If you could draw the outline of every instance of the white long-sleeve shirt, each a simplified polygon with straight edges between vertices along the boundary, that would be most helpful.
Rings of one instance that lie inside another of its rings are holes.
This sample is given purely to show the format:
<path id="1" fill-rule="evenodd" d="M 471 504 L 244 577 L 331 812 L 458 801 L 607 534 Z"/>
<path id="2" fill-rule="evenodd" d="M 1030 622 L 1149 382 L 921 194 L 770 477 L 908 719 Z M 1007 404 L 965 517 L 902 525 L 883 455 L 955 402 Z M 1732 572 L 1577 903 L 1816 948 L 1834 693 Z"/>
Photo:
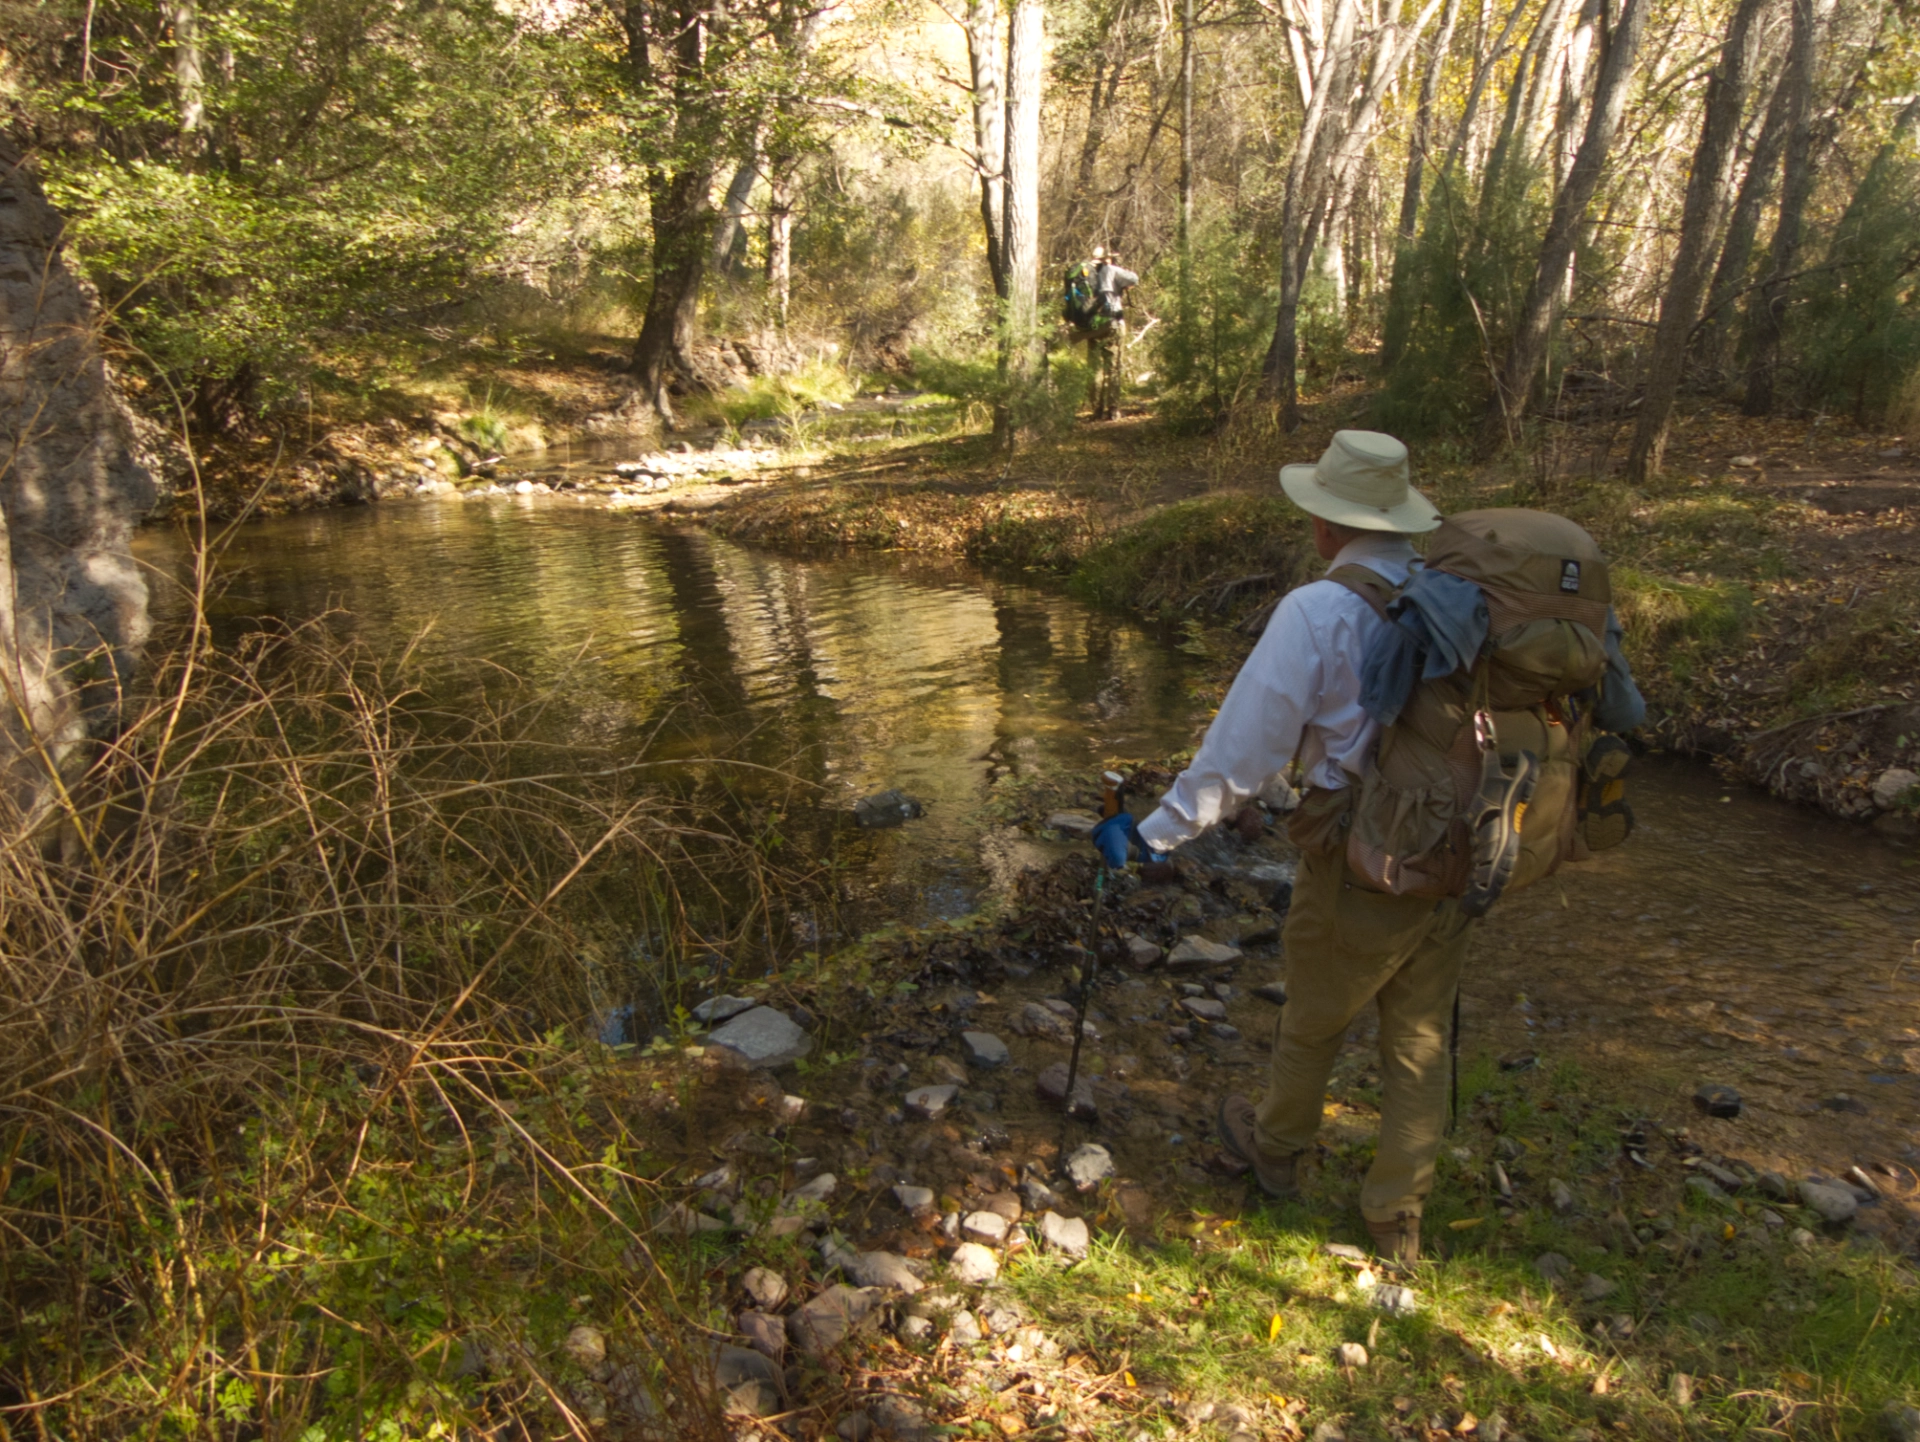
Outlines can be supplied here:
<path id="1" fill-rule="evenodd" d="M 1338 788 L 1362 770 L 1380 728 L 1360 707 L 1361 669 L 1367 650 L 1382 622 L 1365 600 L 1337 582 L 1322 580 L 1297 588 L 1283 597 L 1256 646 L 1233 683 L 1192 762 L 1139 827 L 1141 838 L 1157 851 L 1177 847 L 1239 807 L 1298 754 L 1306 785 Z M 1362 565 L 1397 587 L 1405 582 L 1418 557 L 1404 535 L 1381 532 L 1358 537 L 1340 550 L 1328 570 L 1351 564 Z"/>

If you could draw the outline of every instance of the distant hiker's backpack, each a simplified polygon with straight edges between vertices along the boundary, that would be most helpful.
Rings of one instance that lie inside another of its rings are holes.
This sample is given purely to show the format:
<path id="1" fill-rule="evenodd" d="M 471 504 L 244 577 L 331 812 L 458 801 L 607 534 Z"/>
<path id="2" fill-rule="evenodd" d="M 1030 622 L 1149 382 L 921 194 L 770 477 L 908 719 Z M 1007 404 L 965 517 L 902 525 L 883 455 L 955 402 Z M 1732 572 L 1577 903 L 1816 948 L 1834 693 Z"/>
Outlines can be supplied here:
<path id="1" fill-rule="evenodd" d="M 1105 328 L 1112 323 L 1094 286 L 1092 269 L 1086 262 L 1075 262 L 1066 269 L 1064 280 L 1063 318 L 1077 329 L 1091 333 Z"/>
<path id="2" fill-rule="evenodd" d="M 1578 695 L 1600 685 L 1608 664 L 1603 642 L 1611 598 L 1607 562 L 1581 526 L 1551 514 L 1516 508 L 1483 510 L 1452 516 L 1439 527 L 1425 565 L 1477 584 L 1487 601 L 1490 622 L 1486 643 L 1471 665 L 1439 679 L 1417 681 L 1397 721 L 1383 729 L 1376 752 L 1354 794 L 1346 845 L 1347 862 L 1362 884 L 1393 894 L 1459 898 L 1469 915 L 1482 915 L 1504 891 L 1524 886 L 1587 854 L 1578 826 L 1580 768 L 1591 730 Z M 1383 616 L 1393 592 L 1370 570 L 1344 567 L 1329 576 L 1365 598 Z"/>

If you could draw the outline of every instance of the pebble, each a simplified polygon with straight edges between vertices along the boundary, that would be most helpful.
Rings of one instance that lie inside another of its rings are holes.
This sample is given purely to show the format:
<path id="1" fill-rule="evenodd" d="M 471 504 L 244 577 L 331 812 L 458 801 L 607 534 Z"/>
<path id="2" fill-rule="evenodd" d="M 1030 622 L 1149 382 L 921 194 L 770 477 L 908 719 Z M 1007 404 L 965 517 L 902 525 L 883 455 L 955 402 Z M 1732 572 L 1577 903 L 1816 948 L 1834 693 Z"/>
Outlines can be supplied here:
<path id="1" fill-rule="evenodd" d="M 1225 1022 L 1220 1022 L 1213 1025 L 1211 1035 L 1216 1039 L 1223 1042 L 1236 1042 L 1242 1039 L 1242 1034 L 1239 1029 Z"/>
<path id="2" fill-rule="evenodd" d="M 932 1206 L 936 1196 L 930 1188 L 905 1184 L 893 1186 L 893 1195 L 900 1206 L 909 1213 L 918 1213 Z"/>
<path id="3" fill-rule="evenodd" d="M 1007 1219 L 996 1212 L 981 1210 L 970 1213 L 963 1217 L 961 1224 L 962 1235 L 972 1241 L 994 1246 L 1002 1244 L 1006 1239 L 1009 1223 Z"/>
<path id="4" fill-rule="evenodd" d="M 1212 941 L 1200 936 L 1189 936 L 1184 938 L 1167 954 L 1166 965 L 1169 970 L 1202 969 L 1231 964 L 1240 960 L 1243 954 L 1239 948 Z"/>
<path id="5" fill-rule="evenodd" d="M 949 1325 L 948 1336 L 955 1344 L 962 1345 L 977 1343 L 985 1339 L 976 1317 L 971 1312 L 963 1310 L 954 1314 Z"/>
<path id="6" fill-rule="evenodd" d="M 1039 1235 L 1046 1249 L 1075 1258 L 1084 1258 L 1090 1249 L 1090 1234 L 1086 1222 L 1081 1219 L 1064 1217 L 1049 1209 L 1039 1217 Z"/>
<path id="7" fill-rule="evenodd" d="M 1872 786 L 1871 794 L 1875 806 L 1883 811 L 1891 811 L 1909 791 L 1920 784 L 1920 775 L 1906 768 L 1889 768 L 1881 773 Z"/>
<path id="8" fill-rule="evenodd" d="M 1357 1262 L 1364 1262 L 1368 1260 L 1367 1254 L 1360 1248 L 1351 1244 L 1341 1243 L 1327 1243 L 1322 1246 L 1322 1254 L 1338 1259 Z"/>
<path id="9" fill-rule="evenodd" d="M 938 1083 L 950 1083 L 958 1087 L 965 1087 L 971 1079 L 966 1067 L 953 1058 L 941 1055 L 937 1055 L 930 1059 L 930 1067 L 934 1074 Z"/>
<path id="10" fill-rule="evenodd" d="M 1099 818 L 1088 813 L 1068 810 L 1052 813 L 1045 820 L 1045 827 L 1078 838 L 1090 837 L 1094 829 L 1099 823 Z"/>
<path id="11" fill-rule="evenodd" d="M 754 1068 L 776 1068 L 799 1060 L 811 1051 L 812 1038 L 784 1013 L 769 1007 L 757 1006 L 734 1017 L 708 1036 L 708 1045 L 721 1048 Z"/>
<path id="12" fill-rule="evenodd" d="M 1670 1400 L 1674 1406 L 1684 1409 L 1691 1405 L 1693 1398 L 1693 1377 L 1683 1372 L 1674 1372 L 1670 1379 L 1668 1391 Z"/>
<path id="13" fill-rule="evenodd" d="M 570 1358 L 585 1370 L 591 1372 L 606 1361 L 607 1349 L 604 1335 L 598 1328 L 582 1324 L 573 1327 L 566 1337 L 564 1346 Z"/>
<path id="14" fill-rule="evenodd" d="M 1071 1043 L 1072 1037 L 1072 1028 L 1069 1022 L 1039 1003 L 1028 1001 L 1012 1024 L 1014 1029 L 1022 1034 Z"/>
<path id="15" fill-rule="evenodd" d="M 1368 1303 L 1395 1316 L 1410 1315 L 1418 1310 L 1418 1299 L 1412 1289 L 1400 1285 L 1384 1284 L 1373 1287 L 1367 1297 Z"/>
<path id="16" fill-rule="evenodd" d="M 1366 1346 L 1353 1342 L 1340 1343 L 1336 1351 L 1336 1361 L 1342 1368 L 1362 1368 L 1368 1365 L 1369 1358 Z"/>
<path id="17" fill-rule="evenodd" d="M 1789 1235 L 1789 1241 L 1798 1247 L 1803 1248 L 1811 1247 L 1816 1239 L 1812 1232 L 1804 1228 L 1795 1228 Z"/>
<path id="18" fill-rule="evenodd" d="M 852 1279 L 864 1287 L 890 1288 L 910 1295 L 922 1290 L 925 1284 L 915 1273 L 907 1259 L 892 1252 L 860 1252 L 843 1268 Z"/>
<path id="19" fill-rule="evenodd" d="M 730 995 L 723 995 L 703 1001 L 692 1008 L 691 1014 L 695 1020 L 707 1025 L 717 1025 L 754 1008 L 758 1003 L 752 998 Z"/>
<path id="20" fill-rule="evenodd" d="M 900 1336 L 911 1341 L 922 1340 L 931 1334 L 933 1327 L 931 1319 L 921 1316 L 909 1315 L 902 1318 L 896 1330 Z"/>
<path id="21" fill-rule="evenodd" d="M 789 1211 L 798 1209 L 809 1204 L 823 1204 L 833 1193 L 837 1186 L 837 1179 L 833 1173 L 822 1173 L 790 1192 L 787 1196 L 783 1205 Z"/>
<path id="22" fill-rule="evenodd" d="M 865 1411 L 854 1411 L 841 1418 L 835 1425 L 835 1435 L 843 1442 L 867 1442 L 873 1431 L 873 1423 L 871 1418 Z"/>
<path id="23" fill-rule="evenodd" d="M 1045 1212 L 1059 1205 L 1062 1200 L 1057 1193 L 1040 1178 L 1031 1174 L 1022 1180 L 1020 1187 L 1026 1210 L 1030 1212 Z"/>
<path id="24" fill-rule="evenodd" d="M 787 1338 L 784 1322 L 779 1318 L 764 1312 L 750 1310 L 739 1313 L 736 1319 L 737 1328 L 753 1349 L 766 1356 L 777 1365 L 783 1360 Z"/>
<path id="25" fill-rule="evenodd" d="M 906 1094 L 904 1101 L 909 1111 L 929 1120 L 937 1118 L 944 1113 L 960 1089 L 955 1084 L 942 1084 L 914 1089 Z"/>
<path id="26" fill-rule="evenodd" d="M 787 1319 L 789 1337 L 805 1354 L 816 1355 L 839 1344 L 867 1319 L 875 1304 L 867 1293 L 852 1287 L 835 1284 L 800 1308 Z"/>
<path id="27" fill-rule="evenodd" d="M 753 1267 L 739 1282 L 742 1288 L 761 1311 L 779 1311 L 781 1302 L 787 1301 L 787 1279 L 768 1267 Z"/>
<path id="28" fill-rule="evenodd" d="M 1583 1283 L 1580 1295 L 1586 1301 L 1599 1301 L 1609 1296 L 1618 1289 L 1616 1283 L 1598 1274 L 1590 1273 Z"/>
<path id="29" fill-rule="evenodd" d="M 1067 1160 L 1065 1173 L 1080 1191 L 1088 1191 L 1116 1173 L 1111 1155 L 1105 1147 L 1095 1143 L 1086 1143 L 1075 1150 Z"/>
<path id="30" fill-rule="evenodd" d="M 1136 970 L 1145 972 L 1161 961 L 1165 954 L 1164 949 L 1146 938 L 1134 933 L 1124 938 L 1122 943 L 1126 950 L 1129 965 Z"/>
<path id="31" fill-rule="evenodd" d="M 1068 1063 L 1056 1062 L 1041 1071 L 1035 1081 L 1036 1091 L 1043 1100 L 1054 1106 L 1062 1105 L 1066 1097 L 1068 1070 Z M 1097 1116 L 1098 1110 L 1091 1079 L 1083 1073 L 1074 1079 L 1071 1113 L 1086 1120 Z"/>
<path id="32" fill-rule="evenodd" d="M 1225 1005 L 1217 999 L 1198 997 L 1182 998 L 1181 1005 L 1184 1010 L 1197 1017 L 1212 1022 L 1224 1022 L 1227 1014 Z"/>
<path id="33" fill-rule="evenodd" d="M 976 1065 L 993 1068 L 1004 1065 L 1008 1062 L 1010 1054 L 1006 1044 L 994 1034 L 981 1031 L 963 1031 L 962 1041 L 967 1050 L 970 1061 Z"/>
<path id="34" fill-rule="evenodd" d="M 1252 987 L 1250 995 L 1278 1007 L 1284 1007 L 1287 1000 L 1287 991 L 1283 981 L 1275 981 Z"/>
<path id="35" fill-rule="evenodd" d="M 1734 1087 L 1718 1084 L 1702 1084 L 1693 1095 L 1694 1104 L 1703 1113 L 1711 1117 L 1730 1119 L 1740 1116 L 1743 1105 L 1741 1094 Z"/>
<path id="36" fill-rule="evenodd" d="M 1691 1191 L 1711 1201 L 1723 1201 L 1727 1199 L 1727 1195 L 1723 1189 L 1709 1177 L 1695 1175 L 1688 1177 L 1686 1185 Z"/>
<path id="37" fill-rule="evenodd" d="M 1841 1185 L 1803 1179 L 1798 1188 L 1800 1200 L 1829 1224 L 1840 1224 L 1852 1220 L 1860 1204 L 1852 1189 Z"/>
<path id="38" fill-rule="evenodd" d="M 1566 1213 L 1572 1211 L 1575 1205 L 1574 1194 L 1565 1182 L 1559 1179 L 1552 1179 L 1549 1189 L 1552 1205 L 1557 1212 Z"/>
<path id="39" fill-rule="evenodd" d="M 887 1394 L 875 1400 L 868 1408 L 875 1424 L 896 1442 L 927 1442 L 934 1434 L 927 1424 L 924 1414 L 917 1405 L 897 1395 Z"/>
<path id="40" fill-rule="evenodd" d="M 1010 1224 L 1019 1222 L 1023 1214 L 1023 1208 L 1019 1197 L 1015 1192 L 1004 1191 L 991 1194 L 985 1199 L 984 1210 L 996 1213 L 1005 1219 Z"/>
<path id="41" fill-rule="evenodd" d="M 1569 1273 L 1571 1264 L 1568 1258 L 1556 1252 L 1546 1252 L 1537 1257 L 1533 1264 L 1536 1271 L 1549 1281 L 1556 1282 L 1563 1280 Z"/>
<path id="42" fill-rule="evenodd" d="M 757 1351 L 724 1344 L 716 1348 L 713 1354 L 714 1379 L 724 1389 L 731 1390 L 752 1383 L 764 1383 L 778 1390 L 784 1380 L 769 1358 Z"/>
<path id="43" fill-rule="evenodd" d="M 986 1247 L 972 1242 L 962 1242 L 955 1249 L 949 1261 L 950 1274 L 957 1283 L 966 1286 L 979 1286 L 992 1281 L 998 1275 L 999 1263 L 994 1253 Z"/>

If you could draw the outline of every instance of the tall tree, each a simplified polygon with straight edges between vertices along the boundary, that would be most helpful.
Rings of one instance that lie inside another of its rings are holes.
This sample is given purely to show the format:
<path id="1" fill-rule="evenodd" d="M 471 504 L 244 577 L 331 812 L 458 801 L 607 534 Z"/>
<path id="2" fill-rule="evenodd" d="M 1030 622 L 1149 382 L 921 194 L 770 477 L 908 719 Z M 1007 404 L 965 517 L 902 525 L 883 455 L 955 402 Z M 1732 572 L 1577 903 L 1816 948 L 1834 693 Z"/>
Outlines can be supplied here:
<path id="1" fill-rule="evenodd" d="M 1707 307 L 1693 337 L 1692 350 L 1698 364 L 1717 372 L 1724 366 L 1735 302 L 1745 286 L 1764 208 L 1771 195 L 1787 139 L 1791 91 L 1777 76 L 1735 200 L 1708 293 Z"/>
<path id="2" fill-rule="evenodd" d="M 1750 297 L 1745 319 L 1749 363 L 1743 409 L 1748 416 L 1771 415 L 1774 398 L 1774 373 L 1777 365 L 1792 274 L 1800 244 L 1805 210 L 1813 189 L 1813 98 L 1818 59 L 1818 21 L 1814 0 L 1792 0 L 1792 35 L 1786 69 L 1779 84 L 1788 91 L 1783 175 L 1778 212 L 1768 255 L 1766 280 Z"/>
<path id="3" fill-rule="evenodd" d="M 1626 0 L 1611 33 L 1602 32 L 1604 51 L 1583 140 L 1556 198 L 1532 282 L 1497 380 L 1482 435 L 1490 442 L 1503 434 L 1510 438 L 1545 358 L 1553 324 L 1579 231 L 1597 186 L 1622 117 L 1640 43 L 1646 27 L 1648 0 Z"/>
<path id="4" fill-rule="evenodd" d="M 1383 368 L 1395 365 L 1405 345 L 1411 324 L 1407 274 L 1417 237 L 1417 226 L 1429 148 L 1432 142 L 1434 108 L 1458 17 L 1460 0 L 1446 0 L 1438 32 L 1432 39 L 1409 138 L 1399 216 L 1394 235 L 1394 252 L 1381 354 Z"/>
<path id="5" fill-rule="evenodd" d="M 1731 17 L 1716 69 L 1709 79 L 1699 142 L 1695 150 L 1683 206 L 1679 238 L 1654 337 L 1641 406 L 1627 460 L 1628 478 L 1640 483 L 1661 470 L 1673 405 L 1684 373 L 1691 334 L 1699 316 L 1721 227 L 1729 204 L 1739 134 L 1767 0 L 1741 0 Z"/>
<path id="6" fill-rule="evenodd" d="M 1195 0 L 1182 0 L 1181 23 L 1181 125 L 1177 244 L 1178 248 L 1179 322 L 1184 335 L 1193 324 L 1193 285 L 1192 236 L 1194 193 L 1194 36 Z"/>
<path id="7" fill-rule="evenodd" d="M 1009 381 L 1031 375 L 1036 352 L 1038 308 L 1040 127 L 1044 79 L 1044 8 L 1042 0 L 1015 0 L 1008 50 L 1007 90 L 1005 219 L 1003 249 L 1007 288 L 1002 345 L 1002 371 Z M 1009 405 L 1003 402 L 996 412 L 996 433 L 1011 443 L 1014 422 Z"/>
<path id="8" fill-rule="evenodd" d="M 980 188 L 980 204 L 990 278 L 995 296 L 1004 302 L 1008 295 L 1006 268 L 1002 252 L 1005 221 L 1006 96 L 1001 54 L 999 0 L 971 0 L 965 27 L 969 53 L 975 148 L 974 157 Z"/>

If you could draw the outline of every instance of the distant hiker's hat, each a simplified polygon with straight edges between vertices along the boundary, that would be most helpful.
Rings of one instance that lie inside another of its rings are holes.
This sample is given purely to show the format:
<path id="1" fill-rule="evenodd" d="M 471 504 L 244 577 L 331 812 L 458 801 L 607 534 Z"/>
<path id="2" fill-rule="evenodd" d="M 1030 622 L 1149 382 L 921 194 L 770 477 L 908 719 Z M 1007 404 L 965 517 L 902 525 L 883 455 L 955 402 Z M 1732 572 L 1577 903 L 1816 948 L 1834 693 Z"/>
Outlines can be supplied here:
<path id="1" fill-rule="evenodd" d="M 1432 504 L 1409 484 L 1408 453 L 1403 443 L 1391 436 L 1371 431 L 1338 430 L 1317 465 L 1288 465 L 1281 467 L 1280 482 L 1289 499 L 1311 515 L 1354 529 L 1415 534 L 1430 531 L 1441 525 L 1442 517 Z"/>
<path id="2" fill-rule="evenodd" d="M 1106 256 L 1106 252 L 1104 246 L 1096 245 L 1092 251 L 1092 258 L 1096 260 L 1103 260 Z"/>

